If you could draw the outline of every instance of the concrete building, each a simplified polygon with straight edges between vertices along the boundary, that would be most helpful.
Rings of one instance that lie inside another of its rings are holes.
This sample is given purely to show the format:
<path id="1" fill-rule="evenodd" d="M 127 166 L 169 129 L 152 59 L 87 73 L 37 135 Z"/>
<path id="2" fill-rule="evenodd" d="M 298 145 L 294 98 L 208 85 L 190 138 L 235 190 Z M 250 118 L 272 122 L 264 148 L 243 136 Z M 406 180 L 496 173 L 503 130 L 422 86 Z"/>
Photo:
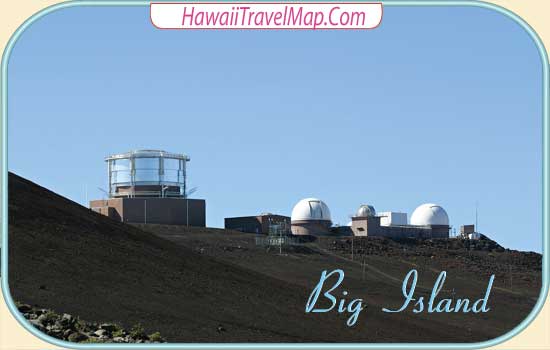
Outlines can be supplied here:
<path id="1" fill-rule="evenodd" d="M 390 212 L 381 212 L 376 216 L 379 216 L 381 220 L 380 221 L 380 225 L 383 226 L 390 226 L 407 225 L 407 215 L 406 213 L 398 212 L 394 212 L 388 211 Z"/>
<path id="2" fill-rule="evenodd" d="M 352 217 L 351 230 L 355 236 L 365 236 L 397 238 L 406 238 L 410 237 L 417 238 L 448 238 L 450 228 L 447 214 L 443 208 L 434 204 L 426 204 L 419 206 L 413 213 L 410 226 L 406 221 L 406 213 L 401 213 L 387 212 L 376 215 L 358 216 Z"/>
<path id="3" fill-rule="evenodd" d="M 264 213 L 257 216 L 229 217 L 224 219 L 224 225 L 225 229 L 228 229 L 251 233 L 262 234 L 266 235 L 270 233 L 270 228 L 274 225 L 279 225 L 282 227 L 290 227 L 290 217 L 268 213 Z"/>
<path id="4" fill-rule="evenodd" d="M 108 165 L 108 180 L 109 186 L 108 199 L 90 201 L 90 208 L 99 213 L 120 221 L 129 223 L 166 224 L 194 226 L 206 226 L 205 201 L 201 199 L 189 199 L 188 196 L 190 192 L 187 188 L 187 162 L 191 160 L 187 155 L 171 153 L 159 150 L 137 150 L 129 152 L 110 156 L 105 159 Z"/>

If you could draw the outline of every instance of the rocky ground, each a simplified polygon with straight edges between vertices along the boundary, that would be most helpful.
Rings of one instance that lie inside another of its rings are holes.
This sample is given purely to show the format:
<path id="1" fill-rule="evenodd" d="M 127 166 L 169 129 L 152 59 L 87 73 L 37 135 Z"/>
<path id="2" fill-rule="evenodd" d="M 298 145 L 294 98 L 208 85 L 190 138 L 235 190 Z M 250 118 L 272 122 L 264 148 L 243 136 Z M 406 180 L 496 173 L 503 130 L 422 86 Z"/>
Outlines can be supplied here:
<path id="1" fill-rule="evenodd" d="M 460 271 L 460 274 L 479 278 L 479 276 L 487 278 L 494 273 L 496 286 L 518 290 L 540 289 L 542 281 L 540 277 L 542 264 L 542 255 L 534 252 L 522 252 L 505 248 L 483 234 L 479 240 L 473 240 L 456 238 L 442 239 L 389 239 L 380 237 L 368 238 L 360 237 L 350 238 L 350 237 L 321 240 L 320 244 L 325 248 L 342 256 L 351 257 L 353 249 L 354 259 L 359 260 L 374 256 L 407 261 L 419 268 L 429 268 L 443 270 Z"/>
<path id="2" fill-rule="evenodd" d="M 147 335 L 141 325 L 136 325 L 129 330 L 126 330 L 120 326 L 114 323 L 103 323 L 87 322 L 80 319 L 69 314 L 58 314 L 51 310 L 33 307 L 27 304 L 17 303 L 18 311 L 37 329 L 52 337 L 71 342 L 86 343 L 163 343 L 167 341 L 157 332 Z"/>

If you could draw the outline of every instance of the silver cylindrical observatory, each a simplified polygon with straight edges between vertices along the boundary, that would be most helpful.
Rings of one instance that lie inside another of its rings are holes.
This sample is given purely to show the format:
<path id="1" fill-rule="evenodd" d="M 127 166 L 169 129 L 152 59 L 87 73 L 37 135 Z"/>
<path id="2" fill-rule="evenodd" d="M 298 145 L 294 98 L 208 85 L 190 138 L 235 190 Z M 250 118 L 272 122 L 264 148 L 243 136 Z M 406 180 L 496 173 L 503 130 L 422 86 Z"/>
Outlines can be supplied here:
<path id="1" fill-rule="evenodd" d="M 125 153 L 112 155 L 104 159 L 108 164 L 109 195 L 111 198 L 122 197 L 166 197 L 185 198 L 187 191 L 187 184 L 186 163 L 191 159 L 183 154 L 171 153 L 159 150 L 137 150 Z"/>

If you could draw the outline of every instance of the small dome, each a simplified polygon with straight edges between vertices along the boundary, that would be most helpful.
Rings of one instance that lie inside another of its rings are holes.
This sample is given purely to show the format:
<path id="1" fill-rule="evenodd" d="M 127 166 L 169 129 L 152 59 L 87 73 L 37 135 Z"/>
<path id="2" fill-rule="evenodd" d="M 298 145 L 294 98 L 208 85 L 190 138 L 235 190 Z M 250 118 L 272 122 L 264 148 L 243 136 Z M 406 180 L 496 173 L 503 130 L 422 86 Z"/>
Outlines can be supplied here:
<path id="1" fill-rule="evenodd" d="M 410 221 L 411 225 L 424 226 L 436 225 L 440 225 L 449 226 L 449 219 L 446 211 L 440 206 L 436 204 L 429 203 L 423 204 L 416 208 L 412 214 Z"/>
<path id="2" fill-rule="evenodd" d="M 370 205 L 361 205 L 357 211 L 355 216 L 358 217 L 372 217 L 376 215 L 376 212 L 374 207 Z"/>
<path id="3" fill-rule="evenodd" d="M 327 205 L 322 201 L 318 199 L 314 198 L 307 198 L 299 201 L 294 207 L 292 211 L 291 217 L 291 221 L 305 221 L 316 220 L 331 221 L 331 216 L 330 211 Z"/>

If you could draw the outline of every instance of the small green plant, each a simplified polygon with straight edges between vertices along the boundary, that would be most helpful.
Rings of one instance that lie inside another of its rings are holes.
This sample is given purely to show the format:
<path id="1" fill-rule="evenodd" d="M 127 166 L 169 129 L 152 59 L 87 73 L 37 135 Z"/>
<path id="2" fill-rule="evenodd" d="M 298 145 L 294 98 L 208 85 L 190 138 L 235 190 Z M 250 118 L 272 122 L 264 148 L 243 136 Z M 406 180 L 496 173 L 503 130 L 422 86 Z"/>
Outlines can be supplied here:
<path id="1" fill-rule="evenodd" d="M 164 340 L 161 335 L 160 332 L 155 332 L 149 335 L 149 339 L 154 342 L 162 342 Z"/>
<path id="2" fill-rule="evenodd" d="M 114 324 L 115 328 L 115 329 L 112 334 L 113 337 L 123 337 L 127 334 L 123 327 L 118 324 Z"/>
<path id="3" fill-rule="evenodd" d="M 44 315 L 44 322 L 47 323 L 53 323 L 58 319 L 58 315 L 54 312 L 50 310 L 51 311 L 47 311 Z"/>
<path id="4" fill-rule="evenodd" d="M 82 331 L 83 331 L 86 325 L 85 321 L 83 321 L 78 317 L 76 317 L 75 325 L 75 329 Z"/>
<path id="5" fill-rule="evenodd" d="M 143 339 L 147 337 L 147 336 L 141 324 L 137 324 L 132 327 L 129 334 L 132 338 L 137 339 Z"/>
<path id="6" fill-rule="evenodd" d="M 85 340 L 81 341 L 81 343 L 102 343 L 105 341 L 103 341 L 98 338 L 92 337 L 90 337 Z"/>

